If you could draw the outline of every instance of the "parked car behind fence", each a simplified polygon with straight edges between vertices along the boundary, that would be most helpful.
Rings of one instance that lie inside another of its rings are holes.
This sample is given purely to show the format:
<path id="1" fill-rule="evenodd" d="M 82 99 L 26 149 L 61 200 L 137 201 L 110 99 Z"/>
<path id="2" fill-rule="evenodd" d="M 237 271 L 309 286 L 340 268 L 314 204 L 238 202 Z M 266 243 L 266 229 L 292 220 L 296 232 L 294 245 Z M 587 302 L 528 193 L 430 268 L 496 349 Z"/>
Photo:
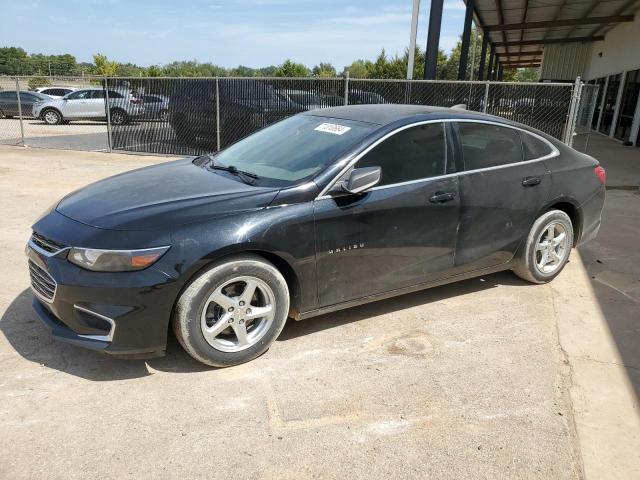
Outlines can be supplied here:
<path id="1" fill-rule="evenodd" d="M 33 105 L 33 117 L 42 119 L 47 124 L 52 125 L 64 123 L 74 120 L 105 120 L 107 116 L 105 105 L 106 101 L 106 91 L 101 88 L 86 88 L 71 93 L 59 99 L 48 98 Z M 144 113 L 144 108 L 141 100 L 126 90 L 108 90 L 110 119 L 112 124 L 119 125 L 127 123 L 133 118 L 141 117 Z"/>
<path id="2" fill-rule="evenodd" d="M 21 111 L 18 104 L 18 92 L 14 90 L 12 91 L 0 91 L 0 117 L 8 118 L 17 117 L 21 113 L 23 117 L 31 117 L 32 113 L 33 105 L 39 102 L 50 100 L 50 97 L 36 92 L 19 91 Z"/>

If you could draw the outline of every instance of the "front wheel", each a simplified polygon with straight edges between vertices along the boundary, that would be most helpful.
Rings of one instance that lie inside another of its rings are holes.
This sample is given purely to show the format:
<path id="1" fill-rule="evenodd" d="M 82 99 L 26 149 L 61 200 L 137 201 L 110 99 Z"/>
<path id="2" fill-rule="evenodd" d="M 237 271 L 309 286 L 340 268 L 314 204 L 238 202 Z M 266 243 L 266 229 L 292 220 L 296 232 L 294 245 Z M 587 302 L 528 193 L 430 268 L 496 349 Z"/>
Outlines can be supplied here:
<path id="1" fill-rule="evenodd" d="M 42 115 L 43 121 L 48 125 L 57 125 L 62 123 L 63 119 L 61 114 L 55 110 L 51 109 L 45 111 Z"/>
<path id="2" fill-rule="evenodd" d="M 525 280 L 535 283 L 547 283 L 557 276 L 562 270 L 568 261 L 574 238 L 573 226 L 570 218 L 565 212 L 558 210 L 550 210 L 539 217 L 534 223 L 530 231 L 520 257 L 513 269 L 514 273 Z"/>
<path id="3" fill-rule="evenodd" d="M 270 263 L 258 256 L 252 255 L 243 255 L 213 266 L 197 277 L 184 291 L 177 302 L 172 321 L 175 334 L 182 347 L 195 359 L 210 366 L 221 367 L 231 366 L 252 360 L 266 351 L 279 335 L 287 319 L 289 308 L 289 291 L 285 280 L 280 272 Z"/>

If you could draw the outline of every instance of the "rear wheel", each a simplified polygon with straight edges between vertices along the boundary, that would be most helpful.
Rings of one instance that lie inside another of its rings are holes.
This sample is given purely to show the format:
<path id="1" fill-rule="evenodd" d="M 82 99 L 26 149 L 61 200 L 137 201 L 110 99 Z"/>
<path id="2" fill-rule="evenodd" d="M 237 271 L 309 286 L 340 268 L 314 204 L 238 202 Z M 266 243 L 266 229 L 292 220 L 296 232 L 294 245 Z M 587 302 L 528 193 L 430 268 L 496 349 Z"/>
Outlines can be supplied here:
<path id="1" fill-rule="evenodd" d="M 533 283 L 547 283 L 557 276 L 567 263 L 574 240 L 573 227 L 571 220 L 565 212 L 558 210 L 550 210 L 539 217 L 533 225 L 528 236 L 522 253 L 513 270 L 518 276 Z"/>
<path id="2" fill-rule="evenodd" d="M 110 119 L 112 124 L 115 125 L 123 125 L 127 123 L 128 123 L 128 118 L 127 113 L 119 109 L 113 109 L 110 113 Z"/>
<path id="3" fill-rule="evenodd" d="M 286 282 L 280 272 L 271 264 L 260 257 L 252 255 L 245 255 L 214 265 L 195 279 L 182 294 L 177 303 L 172 321 L 175 334 L 180 344 L 195 359 L 210 366 L 225 367 L 250 361 L 265 352 L 280 333 L 287 319 L 289 307 L 289 294 Z"/>
<path id="4" fill-rule="evenodd" d="M 42 119 L 46 124 L 51 125 L 57 125 L 62 123 L 63 119 L 61 114 L 57 110 L 51 109 L 47 109 L 42 114 Z"/>

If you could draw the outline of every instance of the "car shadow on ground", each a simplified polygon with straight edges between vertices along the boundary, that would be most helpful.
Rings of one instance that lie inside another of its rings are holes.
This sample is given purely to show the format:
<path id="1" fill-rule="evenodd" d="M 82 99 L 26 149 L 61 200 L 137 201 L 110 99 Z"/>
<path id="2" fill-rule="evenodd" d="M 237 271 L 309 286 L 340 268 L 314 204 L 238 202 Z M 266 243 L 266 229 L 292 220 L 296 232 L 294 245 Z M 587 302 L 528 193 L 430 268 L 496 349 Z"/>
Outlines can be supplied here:
<path id="1" fill-rule="evenodd" d="M 31 306 L 33 297 L 31 291 L 26 289 L 13 300 L 0 320 L 0 329 L 9 343 L 23 358 L 43 366 L 92 381 L 111 381 L 138 378 L 151 375 L 156 371 L 176 373 L 190 373 L 207 371 L 212 369 L 194 360 L 181 348 L 170 330 L 168 337 L 166 356 L 147 360 L 122 360 L 53 340 L 48 330 L 40 321 Z M 387 299 L 298 322 L 289 320 L 277 341 L 282 342 L 361 320 L 370 317 L 391 313 L 445 299 L 506 285 L 529 285 L 508 271 L 490 275 Z"/>

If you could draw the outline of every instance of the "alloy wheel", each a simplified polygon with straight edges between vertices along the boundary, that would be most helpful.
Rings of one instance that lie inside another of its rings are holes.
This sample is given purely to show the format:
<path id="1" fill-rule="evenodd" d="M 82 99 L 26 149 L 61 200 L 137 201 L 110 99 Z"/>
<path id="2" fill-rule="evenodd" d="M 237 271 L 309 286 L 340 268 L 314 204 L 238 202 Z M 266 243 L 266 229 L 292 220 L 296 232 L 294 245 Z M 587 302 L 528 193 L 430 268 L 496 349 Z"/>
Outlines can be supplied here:
<path id="1" fill-rule="evenodd" d="M 563 265 L 569 250 L 567 233 L 564 225 L 559 222 L 552 222 L 544 228 L 538 238 L 535 248 L 535 261 L 536 269 L 541 273 L 547 275 L 553 273 Z"/>
<path id="2" fill-rule="evenodd" d="M 50 110 L 45 113 L 44 118 L 45 123 L 50 124 L 50 125 L 57 124 L 59 121 L 59 115 L 55 112 Z"/>
<path id="3" fill-rule="evenodd" d="M 267 332 L 275 317 L 275 295 L 267 283 L 258 278 L 250 276 L 242 276 L 231 279 L 215 289 L 205 302 L 201 317 L 201 330 L 205 339 L 212 347 L 224 352 L 238 352 L 246 349 L 256 344 Z"/>

